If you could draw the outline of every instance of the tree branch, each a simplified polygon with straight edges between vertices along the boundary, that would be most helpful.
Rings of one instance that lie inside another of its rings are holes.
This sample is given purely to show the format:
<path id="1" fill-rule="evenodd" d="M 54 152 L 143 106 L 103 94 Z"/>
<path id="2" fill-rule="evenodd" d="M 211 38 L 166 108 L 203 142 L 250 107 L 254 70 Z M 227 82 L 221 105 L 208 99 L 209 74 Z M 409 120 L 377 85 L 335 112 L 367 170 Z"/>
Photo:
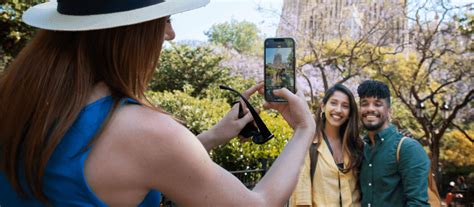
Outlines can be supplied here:
<path id="1" fill-rule="evenodd" d="M 454 79 L 450 81 L 448 81 L 442 84 L 429 95 L 423 98 L 419 99 L 422 102 L 426 101 L 427 99 L 431 99 L 443 88 L 449 85 L 457 82 L 461 80 L 462 79 L 462 75 L 460 73 L 459 76 Z"/>
<path id="2" fill-rule="evenodd" d="M 452 112 L 448 117 L 448 118 L 444 120 L 442 127 L 440 129 L 440 133 L 444 133 L 444 132 L 453 121 L 457 114 L 459 110 L 466 106 L 469 103 L 473 100 L 474 96 L 474 89 L 471 89 L 466 96 L 465 96 L 463 101 L 459 104 L 455 106 Z"/>
<path id="3" fill-rule="evenodd" d="M 463 133 L 468 140 L 472 143 L 474 143 L 474 139 L 470 136 L 469 135 L 468 133 L 459 126 L 454 123 L 452 123 L 453 126 L 462 133 Z"/>

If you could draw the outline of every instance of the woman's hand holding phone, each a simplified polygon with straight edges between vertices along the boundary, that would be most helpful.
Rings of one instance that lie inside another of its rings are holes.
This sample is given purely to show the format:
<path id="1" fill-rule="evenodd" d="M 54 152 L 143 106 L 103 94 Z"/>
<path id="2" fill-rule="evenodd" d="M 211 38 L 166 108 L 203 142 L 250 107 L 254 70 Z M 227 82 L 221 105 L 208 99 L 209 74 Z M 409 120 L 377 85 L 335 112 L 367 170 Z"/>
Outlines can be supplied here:
<path id="1" fill-rule="evenodd" d="M 291 38 L 267 38 L 264 42 L 264 74 L 265 90 L 264 97 L 267 102 L 286 102 L 286 100 L 278 96 L 273 91 L 281 88 L 286 88 L 294 93 L 296 90 L 295 86 L 296 82 L 295 69 L 296 64 L 295 61 L 295 41 Z"/>

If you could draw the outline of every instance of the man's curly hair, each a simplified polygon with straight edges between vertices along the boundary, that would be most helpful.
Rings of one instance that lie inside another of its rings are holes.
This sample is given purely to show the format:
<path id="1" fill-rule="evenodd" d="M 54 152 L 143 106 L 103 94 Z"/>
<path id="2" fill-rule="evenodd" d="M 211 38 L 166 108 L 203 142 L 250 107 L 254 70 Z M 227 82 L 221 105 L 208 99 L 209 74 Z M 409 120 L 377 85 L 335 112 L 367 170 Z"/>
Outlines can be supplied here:
<path id="1" fill-rule="evenodd" d="M 373 80 L 366 80 L 359 85 L 357 89 L 358 94 L 360 99 L 368 97 L 372 97 L 380 99 L 384 99 L 386 100 L 389 107 L 390 107 L 391 103 L 390 96 L 391 96 L 389 88 L 385 83 L 379 81 Z"/>

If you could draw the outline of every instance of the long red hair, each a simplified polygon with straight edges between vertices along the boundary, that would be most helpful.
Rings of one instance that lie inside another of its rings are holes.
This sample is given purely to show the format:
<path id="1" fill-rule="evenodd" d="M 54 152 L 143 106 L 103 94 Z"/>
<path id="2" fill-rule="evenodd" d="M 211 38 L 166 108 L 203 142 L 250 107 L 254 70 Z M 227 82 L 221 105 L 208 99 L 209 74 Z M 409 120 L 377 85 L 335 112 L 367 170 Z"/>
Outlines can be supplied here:
<path id="1" fill-rule="evenodd" d="M 158 61 L 164 39 L 166 17 L 155 20 L 134 25 L 102 30 L 77 32 L 68 32 L 40 30 L 27 46 L 20 53 L 0 78 L 0 167 L 19 194 L 27 196 L 25 187 L 30 190 L 33 196 L 44 202 L 49 201 L 42 190 L 42 179 L 45 168 L 54 150 L 73 123 L 86 103 L 94 85 L 102 80 L 110 88 L 113 98 L 117 101 L 125 96 L 138 100 L 144 105 L 151 106 L 145 97 L 144 92 Z M 20 185 L 20 176 L 23 172 L 27 186 Z"/>

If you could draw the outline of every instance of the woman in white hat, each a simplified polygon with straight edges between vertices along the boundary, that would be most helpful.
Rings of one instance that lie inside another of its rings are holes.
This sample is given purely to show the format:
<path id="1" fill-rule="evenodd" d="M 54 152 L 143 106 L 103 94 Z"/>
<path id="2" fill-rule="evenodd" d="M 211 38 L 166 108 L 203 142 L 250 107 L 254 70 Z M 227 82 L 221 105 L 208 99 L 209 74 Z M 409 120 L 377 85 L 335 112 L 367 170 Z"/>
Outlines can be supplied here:
<path id="1" fill-rule="evenodd" d="M 302 94 L 296 95 L 285 89 L 274 92 L 288 100 L 288 104 L 281 105 L 266 104 L 267 107 L 279 110 L 294 130 L 293 138 L 268 172 L 251 192 L 241 182 L 210 159 L 206 150 L 223 143 L 236 136 L 246 123 L 253 121 L 250 114 L 238 119 L 238 107 L 234 107 L 216 126 L 196 137 L 168 114 L 145 100 L 144 91 L 158 61 L 164 39 L 172 39 L 174 34 L 168 19 L 170 15 L 205 6 L 209 0 L 116 0 L 112 1 L 80 0 L 62 0 L 58 2 L 49 2 L 32 7 L 23 16 L 24 22 L 41 29 L 0 78 L 0 206 L 41 206 L 45 204 L 56 206 L 159 206 L 161 191 L 181 206 L 282 206 L 289 197 L 296 183 L 300 167 L 315 132 L 315 124 Z M 245 92 L 247 97 L 263 88 L 260 83 Z"/>

